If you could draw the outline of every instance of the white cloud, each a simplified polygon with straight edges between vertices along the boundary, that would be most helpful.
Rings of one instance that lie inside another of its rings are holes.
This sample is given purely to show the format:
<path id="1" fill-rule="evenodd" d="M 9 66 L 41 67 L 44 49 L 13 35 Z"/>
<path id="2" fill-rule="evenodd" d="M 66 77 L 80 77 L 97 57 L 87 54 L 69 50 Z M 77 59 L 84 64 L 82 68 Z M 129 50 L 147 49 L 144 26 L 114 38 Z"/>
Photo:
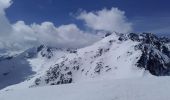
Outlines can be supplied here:
<path id="1" fill-rule="evenodd" d="M 5 49 L 15 49 L 13 50 L 20 49 L 26 49 L 30 47 L 38 45 L 43 44 L 50 46 L 60 47 L 67 48 L 77 48 L 85 46 L 90 44 L 98 40 L 98 37 L 94 35 L 88 33 L 81 30 L 74 24 L 62 25 L 58 27 L 57 27 L 51 22 L 44 22 L 40 24 L 36 24 L 36 23 L 30 25 L 26 25 L 24 21 L 19 21 L 14 24 L 10 24 L 6 16 L 5 15 L 5 9 L 9 7 L 10 7 L 11 3 L 12 3 L 11 0 L 0 0 L 0 50 Z"/>
<path id="2" fill-rule="evenodd" d="M 6 9 L 7 8 L 11 5 L 12 1 L 10 0 L 0 0 L 0 10 Z"/>
<path id="3" fill-rule="evenodd" d="M 29 41 L 33 41 L 33 40 L 37 43 L 44 44 L 52 46 L 61 47 L 72 47 L 76 48 L 77 47 L 81 47 L 87 45 L 96 41 L 97 37 L 93 35 L 86 33 L 82 31 L 74 24 L 62 25 L 58 27 L 56 27 L 53 23 L 49 22 L 43 22 L 43 23 L 39 25 L 40 24 L 33 24 L 29 26 L 24 24 L 24 22 L 18 22 L 18 23 L 14 25 L 14 30 L 19 30 L 15 33 L 25 33 L 25 35 L 23 35 L 23 38 L 29 40 Z"/>
<path id="4" fill-rule="evenodd" d="M 7 49 L 12 49 L 16 50 L 21 49 L 26 49 L 37 45 L 44 44 L 50 46 L 65 48 L 78 48 L 86 46 L 91 44 L 100 39 L 97 35 L 96 35 L 80 30 L 75 24 L 61 25 L 57 27 L 51 22 L 43 22 L 39 24 L 34 23 L 30 25 L 26 25 L 24 21 L 19 21 L 13 24 L 10 24 L 6 16 L 5 15 L 5 9 L 11 6 L 11 2 L 12 4 L 11 0 L 0 0 L 0 50 Z M 86 13 L 85 11 L 80 14 L 78 18 L 83 20 L 86 22 L 87 26 L 95 30 L 115 31 L 122 32 L 126 32 L 131 30 L 131 23 L 127 22 L 123 11 L 121 11 L 116 8 L 112 8 L 111 10 L 104 9 L 100 11 Z"/>
<path id="5" fill-rule="evenodd" d="M 1 39 L 1 43 L 3 43 L 3 47 L 10 49 L 25 49 L 34 46 L 38 45 L 43 44 L 50 46 L 56 47 L 67 48 L 79 48 L 84 46 L 89 45 L 94 42 L 98 40 L 98 37 L 94 35 L 86 33 L 80 30 L 75 24 L 63 25 L 62 25 L 58 27 L 54 26 L 54 24 L 50 22 L 44 22 L 41 24 L 35 24 L 27 25 L 23 22 L 25 21 L 18 21 L 18 22 L 12 25 L 12 31 L 10 35 L 5 36 L 2 38 Z M 2 47 L 2 44 L 1 45 Z"/>
<path id="6" fill-rule="evenodd" d="M 8 34 L 11 30 L 11 27 L 9 22 L 5 15 L 5 9 L 9 7 L 11 4 L 11 0 L 0 0 L 0 33 L 1 37 L 4 35 Z"/>
<path id="7" fill-rule="evenodd" d="M 91 28 L 95 30 L 101 30 L 113 32 L 113 31 L 126 33 L 127 32 L 131 31 L 132 29 L 132 23 L 128 22 L 126 16 L 125 17 L 125 12 L 120 10 L 117 8 L 111 8 L 110 10 L 108 9 L 103 9 L 99 11 L 92 12 L 88 12 L 84 11 L 81 13 L 80 14 L 77 18 L 77 19 L 84 20 L 86 25 Z"/>

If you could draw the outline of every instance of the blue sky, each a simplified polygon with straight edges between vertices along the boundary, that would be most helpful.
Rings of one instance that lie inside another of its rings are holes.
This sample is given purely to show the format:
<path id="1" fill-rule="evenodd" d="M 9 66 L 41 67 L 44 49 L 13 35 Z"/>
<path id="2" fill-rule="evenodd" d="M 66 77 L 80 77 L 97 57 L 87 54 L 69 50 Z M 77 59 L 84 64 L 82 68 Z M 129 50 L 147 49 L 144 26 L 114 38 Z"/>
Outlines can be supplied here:
<path id="1" fill-rule="evenodd" d="M 82 23 L 74 18 L 70 13 L 75 14 L 81 9 L 88 11 L 95 11 L 100 10 L 104 8 L 110 9 L 112 7 L 116 7 L 123 11 L 125 11 L 125 16 L 127 17 L 128 21 L 132 22 L 133 24 L 134 31 L 138 32 L 147 31 L 155 32 L 160 33 L 158 32 L 163 32 L 168 34 L 170 31 L 170 5 L 169 7 L 170 1 L 168 0 L 13 0 L 13 3 L 10 8 L 8 8 L 6 12 L 7 16 L 11 23 L 15 23 L 16 21 L 21 20 L 25 21 L 25 23 L 30 24 L 36 22 L 36 23 L 40 23 L 46 21 L 50 21 L 57 25 L 65 24 L 74 23 L 78 24 L 79 27 L 82 27 Z"/>

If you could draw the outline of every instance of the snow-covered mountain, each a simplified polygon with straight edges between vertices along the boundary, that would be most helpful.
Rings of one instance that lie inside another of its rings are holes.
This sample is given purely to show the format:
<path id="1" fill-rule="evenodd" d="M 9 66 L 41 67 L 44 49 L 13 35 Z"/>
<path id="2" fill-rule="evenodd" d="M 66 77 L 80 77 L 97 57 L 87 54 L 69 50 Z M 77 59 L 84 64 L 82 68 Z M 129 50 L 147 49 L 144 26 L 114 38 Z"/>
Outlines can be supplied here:
<path id="1" fill-rule="evenodd" d="M 24 52 L 11 55 L 1 55 L 0 58 L 0 99 L 5 100 L 16 100 L 20 99 L 29 100 L 56 100 L 56 98 L 60 100 L 153 100 L 166 100 L 169 98 L 168 91 L 170 91 L 169 84 L 169 77 L 161 77 L 157 78 L 156 76 L 170 76 L 170 39 L 163 37 L 158 37 L 153 34 L 149 33 L 144 33 L 140 34 L 132 33 L 127 34 L 113 33 L 112 34 L 108 33 L 99 41 L 90 46 L 84 48 L 78 49 L 64 49 L 54 48 L 42 45 L 41 46 L 32 48 L 25 51 Z M 47 86 L 44 85 L 55 85 L 57 86 Z M 59 85 L 61 84 L 68 84 L 66 85 Z M 41 86 L 45 86 L 45 87 L 39 87 Z"/>
<path id="2" fill-rule="evenodd" d="M 107 33 L 103 39 L 97 42 L 90 46 L 76 50 L 72 49 L 61 49 L 48 47 L 43 45 L 29 49 L 22 53 L 17 54 L 12 56 L 2 55 L 0 58 L 0 82 L 1 80 L 0 87 L 1 89 L 10 85 L 13 85 L 7 89 L 11 88 L 22 87 L 32 87 L 48 85 L 54 85 L 71 83 L 75 83 L 93 80 L 100 80 L 117 79 L 132 78 L 148 76 L 153 76 L 151 75 L 160 76 L 166 76 L 170 75 L 170 39 L 163 37 L 160 38 L 150 33 L 144 33 L 140 34 L 130 33 L 129 34 L 111 33 L 113 34 Z"/>
<path id="3" fill-rule="evenodd" d="M 100 41 L 90 46 L 77 50 L 77 52 L 72 54 L 69 54 L 64 57 L 58 60 L 57 59 L 55 64 L 50 67 L 44 74 L 38 78 L 36 78 L 36 79 L 33 86 L 50 85 L 66 84 L 69 83 L 83 81 L 101 79 L 99 80 L 112 79 L 123 78 L 142 77 L 147 75 L 151 75 L 162 76 L 170 75 L 170 56 L 169 43 L 169 39 L 165 38 L 161 38 L 157 37 L 153 34 L 149 33 L 135 34 L 136 33 L 124 34 L 114 33 L 112 34 L 106 34 L 106 37 Z"/>

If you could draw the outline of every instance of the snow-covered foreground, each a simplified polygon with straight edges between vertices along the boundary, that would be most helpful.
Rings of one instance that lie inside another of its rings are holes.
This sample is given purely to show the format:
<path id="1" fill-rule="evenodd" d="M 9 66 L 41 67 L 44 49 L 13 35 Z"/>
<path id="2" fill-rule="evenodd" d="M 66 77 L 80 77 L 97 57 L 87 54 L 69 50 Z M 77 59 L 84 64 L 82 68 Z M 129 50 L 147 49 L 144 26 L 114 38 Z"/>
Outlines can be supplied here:
<path id="1" fill-rule="evenodd" d="M 63 85 L 47 86 L 35 88 L 26 88 L 10 90 L 5 90 L 7 91 L 2 90 L 0 93 L 0 100 L 170 100 L 170 77 L 158 77 L 160 78 L 152 77 L 148 78 L 144 77 L 146 78 L 127 79 L 98 81 L 85 82 L 68 84 L 67 85 Z"/>

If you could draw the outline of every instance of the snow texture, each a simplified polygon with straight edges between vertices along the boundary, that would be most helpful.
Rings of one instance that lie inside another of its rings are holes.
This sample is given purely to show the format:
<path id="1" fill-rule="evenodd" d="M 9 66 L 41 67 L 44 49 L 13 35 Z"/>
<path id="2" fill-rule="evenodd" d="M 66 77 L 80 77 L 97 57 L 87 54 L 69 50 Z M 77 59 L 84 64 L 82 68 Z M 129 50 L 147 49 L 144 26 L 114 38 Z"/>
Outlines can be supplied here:
<path id="1" fill-rule="evenodd" d="M 170 85 L 169 87 L 170 82 L 170 78 L 168 77 L 161 77 L 157 78 L 153 77 L 144 77 L 146 78 L 128 79 L 118 79 L 114 80 L 96 81 L 77 83 L 75 83 L 63 85 L 49 86 L 35 88 L 23 89 L 11 90 L 1 91 L 0 94 L 0 100 L 169 100 L 170 98 L 170 94 L 169 96 L 170 90 Z"/>

